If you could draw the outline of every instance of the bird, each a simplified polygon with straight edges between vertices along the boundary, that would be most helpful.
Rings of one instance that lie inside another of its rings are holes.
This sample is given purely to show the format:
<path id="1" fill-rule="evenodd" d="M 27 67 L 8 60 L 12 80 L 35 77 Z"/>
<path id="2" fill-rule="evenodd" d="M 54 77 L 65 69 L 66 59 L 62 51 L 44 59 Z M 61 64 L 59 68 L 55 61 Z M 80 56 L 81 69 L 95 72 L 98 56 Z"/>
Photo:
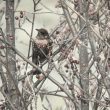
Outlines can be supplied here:
<path id="1" fill-rule="evenodd" d="M 41 62 L 42 63 L 52 55 L 52 40 L 50 38 L 49 34 L 47 30 L 43 28 L 39 29 L 35 29 L 39 32 L 38 33 L 34 41 L 33 40 L 32 49 L 32 62 L 38 66 L 40 66 Z M 38 69 L 34 68 L 33 71 L 33 75 L 36 75 L 36 77 L 40 77 L 39 76 L 41 73 Z"/>

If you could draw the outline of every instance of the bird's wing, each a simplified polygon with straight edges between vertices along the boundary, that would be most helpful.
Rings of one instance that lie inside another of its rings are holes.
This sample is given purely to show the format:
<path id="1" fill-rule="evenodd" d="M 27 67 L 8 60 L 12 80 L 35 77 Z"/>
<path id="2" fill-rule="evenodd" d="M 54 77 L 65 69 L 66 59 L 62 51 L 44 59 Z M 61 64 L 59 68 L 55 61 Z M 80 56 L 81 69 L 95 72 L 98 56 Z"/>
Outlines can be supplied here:
<path id="1" fill-rule="evenodd" d="M 37 66 L 38 62 L 38 57 L 37 46 L 34 42 L 32 45 L 32 62 L 36 64 Z"/>

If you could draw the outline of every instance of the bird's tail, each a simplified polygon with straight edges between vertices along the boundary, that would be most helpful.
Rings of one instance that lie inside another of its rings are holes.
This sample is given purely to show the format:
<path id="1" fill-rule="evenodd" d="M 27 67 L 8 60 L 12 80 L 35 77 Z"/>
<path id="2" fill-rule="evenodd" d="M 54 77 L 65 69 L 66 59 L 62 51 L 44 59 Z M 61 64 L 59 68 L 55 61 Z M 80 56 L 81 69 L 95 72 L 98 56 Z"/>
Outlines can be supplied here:
<path id="1" fill-rule="evenodd" d="M 38 75 L 42 73 L 38 70 L 39 69 L 34 68 L 33 67 L 33 72 L 32 70 L 33 75 Z"/>

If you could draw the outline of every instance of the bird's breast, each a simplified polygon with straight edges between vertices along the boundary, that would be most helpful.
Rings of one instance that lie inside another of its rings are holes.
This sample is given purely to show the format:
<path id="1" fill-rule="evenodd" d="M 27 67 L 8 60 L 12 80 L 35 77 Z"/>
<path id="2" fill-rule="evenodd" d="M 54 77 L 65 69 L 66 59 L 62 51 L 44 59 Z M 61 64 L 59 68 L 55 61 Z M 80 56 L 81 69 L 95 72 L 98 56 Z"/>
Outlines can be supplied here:
<path id="1" fill-rule="evenodd" d="M 48 44 L 48 40 L 44 39 L 43 40 L 37 39 L 36 38 L 35 43 L 38 45 L 47 45 Z"/>

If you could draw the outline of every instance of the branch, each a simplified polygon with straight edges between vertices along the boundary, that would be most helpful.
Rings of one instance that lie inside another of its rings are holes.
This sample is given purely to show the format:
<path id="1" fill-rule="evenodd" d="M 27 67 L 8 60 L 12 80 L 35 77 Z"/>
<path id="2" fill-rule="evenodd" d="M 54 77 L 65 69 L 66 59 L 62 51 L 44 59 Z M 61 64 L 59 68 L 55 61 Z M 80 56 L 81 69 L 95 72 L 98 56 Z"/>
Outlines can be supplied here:
<path id="1" fill-rule="evenodd" d="M 27 62 L 32 66 L 37 69 L 39 70 L 37 71 L 40 71 L 45 77 L 49 77 L 47 78 L 49 79 L 60 88 L 64 91 L 67 96 L 72 100 L 72 102 L 76 103 L 78 105 L 77 101 L 76 101 L 68 91 L 58 82 L 49 75 L 47 76 L 45 72 L 40 68 L 33 63 L 28 59 L 19 51 L 15 48 L 9 43 L 8 42 L 1 39 L 0 40 L 4 43 L 5 43 L 10 46 L 11 49 L 16 52 L 16 54 L 22 58 L 23 60 Z"/>

